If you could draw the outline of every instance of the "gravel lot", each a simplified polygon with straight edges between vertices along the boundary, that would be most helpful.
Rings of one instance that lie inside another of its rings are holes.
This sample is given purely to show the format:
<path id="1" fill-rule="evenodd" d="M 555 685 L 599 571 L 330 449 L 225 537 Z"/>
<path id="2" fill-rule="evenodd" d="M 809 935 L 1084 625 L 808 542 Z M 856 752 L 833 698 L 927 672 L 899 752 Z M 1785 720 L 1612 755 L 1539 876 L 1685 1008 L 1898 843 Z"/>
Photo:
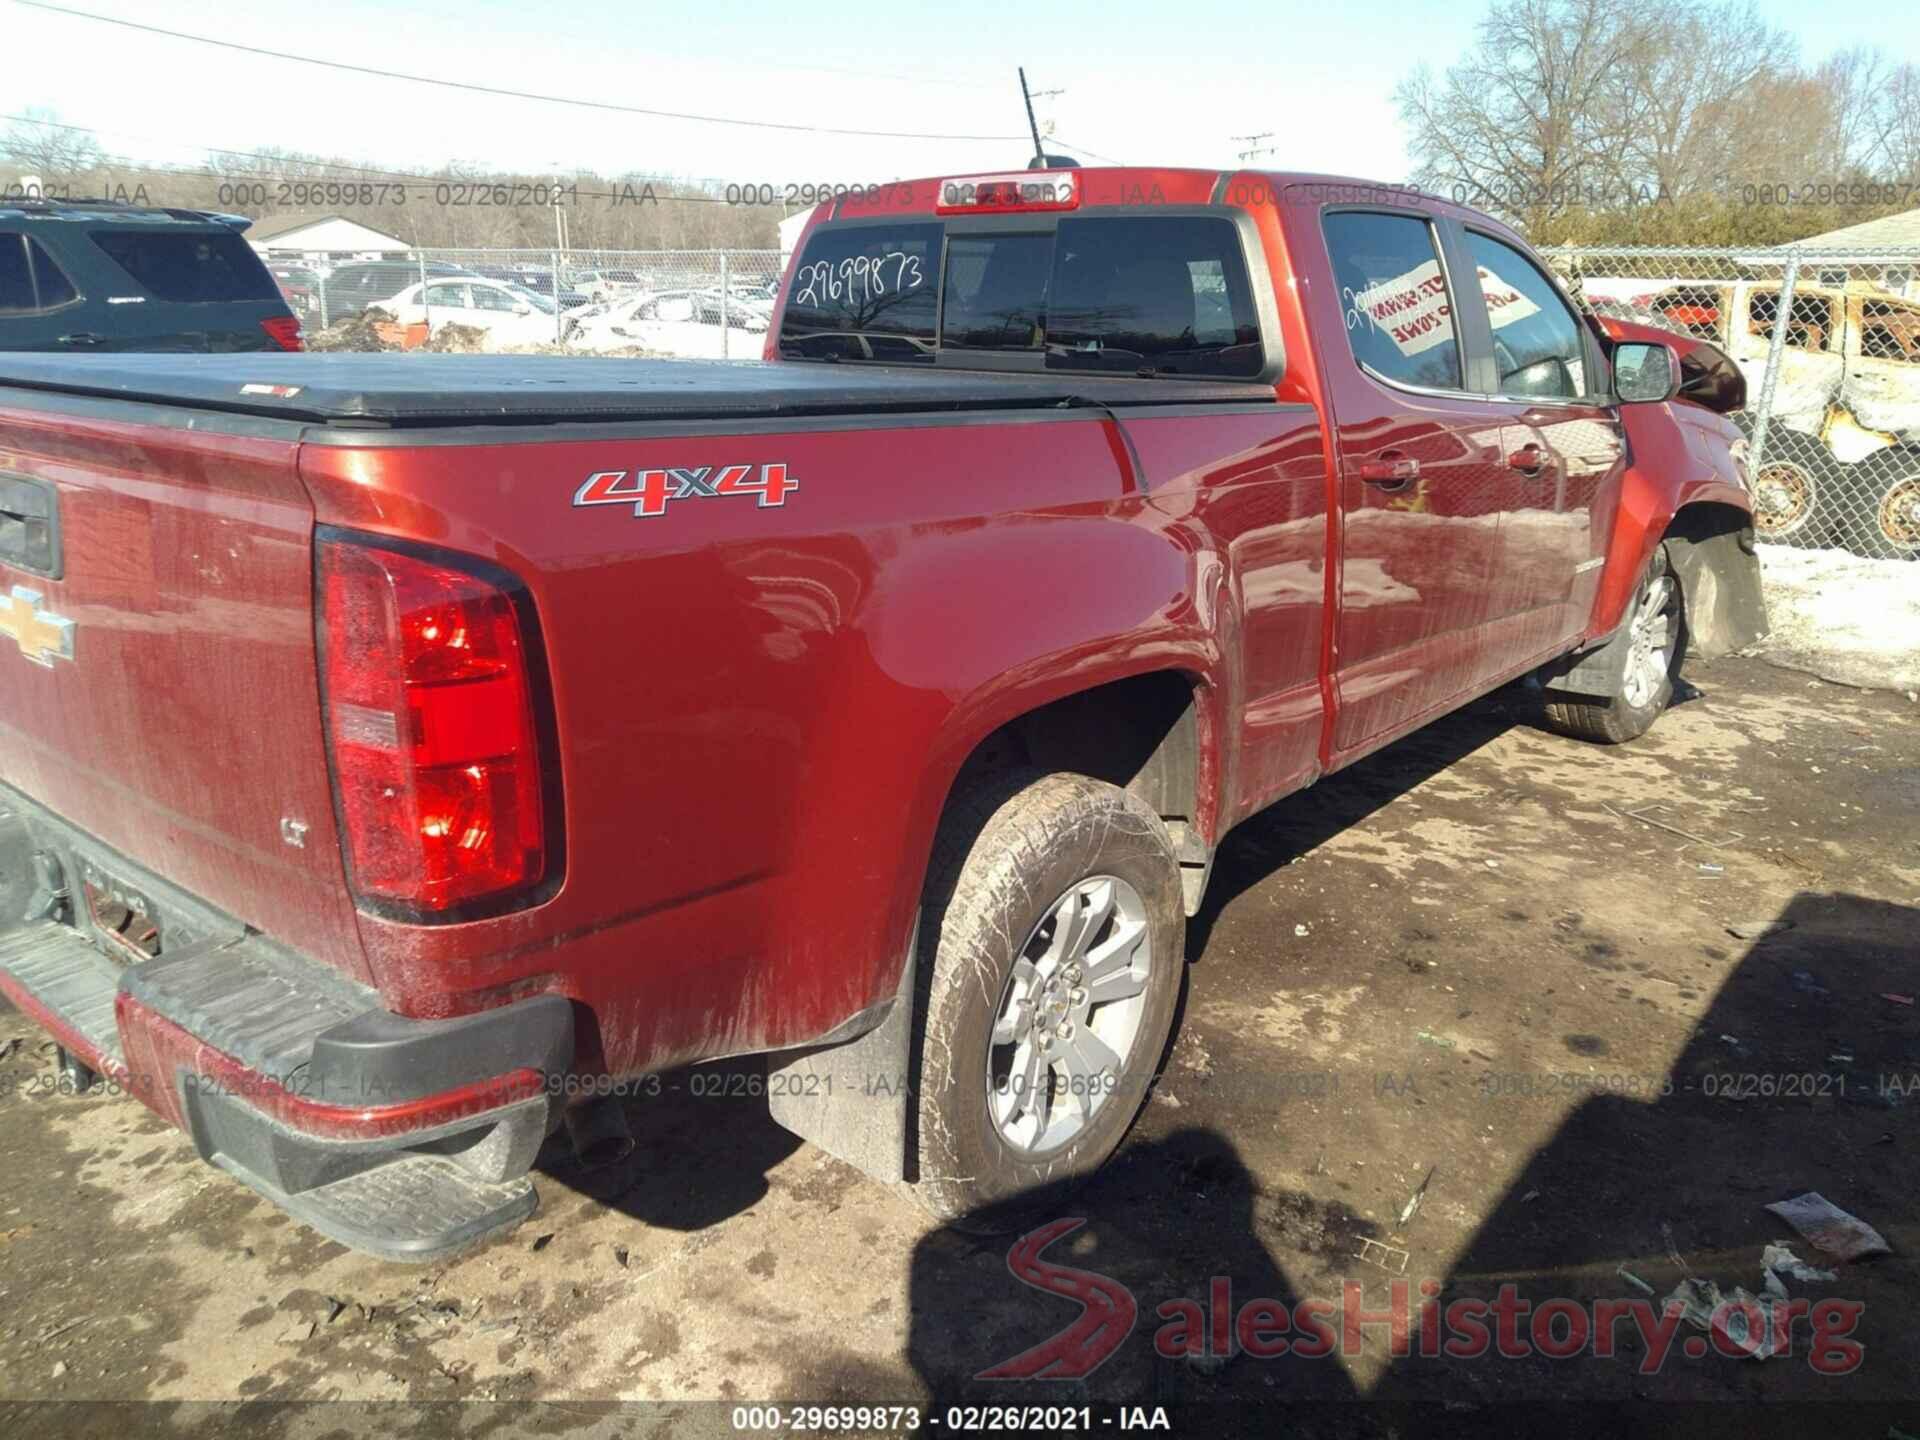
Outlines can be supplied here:
<path id="1" fill-rule="evenodd" d="M 1462 1426 L 1504 1400 L 1908 1400 L 1913 1393 L 1920 1166 L 1911 1115 L 1920 1087 L 1920 1010 L 1896 1000 L 1920 988 L 1920 709 L 1902 694 L 1842 688 L 1748 658 L 1692 667 L 1693 693 L 1642 742 L 1616 751 L 1586 747 L 1527 727 L 1527 692 L 1505 690 L 1292 800 L 1232 836 L 1188 945 L 1195 964 L 1163 1083 L 1115 1164 L 1051 1213 L 1089 1221 L 1048 1255 L 1126 1284 L 1140 1304 L 1133 1335 L 1087 1380 L 984 1387 L 969 1378 L 1058 1331 L 1076 1308 L 1009 1275 L 1007 1242 L 936 1230 L 907 1202 L 784 1133 L 752 1102 L 694 1098 L 683 1076 L 631 1109 L 638 1154 L 610 1172 L 543 1165 L 541 1213 L 514 1235 L 442 1267 L 405 1269 L 349 1254 L 195 1160 L 187 1143 L 130 1100 L 6 1096 L 0 1114 L 0 1397 L 15 1399 L 666 1399 L 911 1401 L 988 1393 L 998 1400 L 1442 1401 Z M 1864 1363 L 1844 1377 L 1817 1373 L 1804 1352 L 1763 1361 L 1674 1355 L 1653 1375 L 1630 1340 L 1613 1359 L 1396 1359 L 1378 1326 L 1354 1355 L 1198 1364 L 1155 1356 L 1156 1307 L 1230 1277 L 1235 1298 L 1338 1299 L 1349 1281 L 1380 1309 L 1390 1276 L 1357 1253 L 1405 1252 L 1407 1280 L 1444 1283 L 1444 1298 L 1490 1296 L 1507 1280 L 1532 1300 L 1635 1296 L 1623 1268 L 1664 1296 L 1689 1273 L 1759 1292 L 1762 1245 L 1779 1240 L 1822 1260 L 1762 1206 L 1814 1189 L 1879 1229 L 1894 1250 L 1793 1293 L 1860 1300 Z M 22 1081 L 53 1064 L 33 1025 L 0 1008 L 0 1076 Z M 249 1433 L 326 1433 L 340 1412 L 248 1414 Z M 587 1408 L 542 1412 L 545 1431 L 605 1427 L 606 1416 Z M 691 1411 L 636 1433 L 704 1434 Z M 1322 1433 L 1370 1431 L 1376 1420 L 1353 1409 Z M 1743 1077 L 1814 1077 L 1760 1091 Z"/>

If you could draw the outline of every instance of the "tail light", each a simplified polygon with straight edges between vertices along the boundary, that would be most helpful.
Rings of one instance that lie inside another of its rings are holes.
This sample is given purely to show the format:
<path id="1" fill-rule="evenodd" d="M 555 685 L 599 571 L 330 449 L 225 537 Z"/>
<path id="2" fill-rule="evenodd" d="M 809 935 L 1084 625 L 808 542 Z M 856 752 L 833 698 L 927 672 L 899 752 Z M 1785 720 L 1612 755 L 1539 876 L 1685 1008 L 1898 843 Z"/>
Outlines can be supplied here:
<path id="1" fill-rule="evenodd" d="M 486 577 L 417 555 L 326 537 L 318 547 L 322 667 L 326 723 L 350 883 L 361 902 L 416 918 L 454 918 L 478 902 L 502 902 L 540 886 L 550 864 L 540 736 L 535 712 L 532 616 L 523 599 Z"/>
<path id="2" fill-rule="evenodd" d="M 300 321 L 292 315 L 267 317 L 260 321 L 261 327 L 280 349 L 287 351 L 303 351 L 304 343 Z"/>

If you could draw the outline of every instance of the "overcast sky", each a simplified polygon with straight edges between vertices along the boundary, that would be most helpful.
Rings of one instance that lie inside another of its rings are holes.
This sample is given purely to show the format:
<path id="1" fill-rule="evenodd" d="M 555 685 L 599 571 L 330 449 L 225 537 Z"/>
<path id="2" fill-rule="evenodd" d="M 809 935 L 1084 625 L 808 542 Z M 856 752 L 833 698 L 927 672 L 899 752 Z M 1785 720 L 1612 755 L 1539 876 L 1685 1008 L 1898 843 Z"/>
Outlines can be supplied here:
<path id="1" fill-rule="evenodd" d="M 0 72 L 0 114 L 50 106 L 67 122 L 95 127 L 107 152 L 145 161 L 199 161 L 207 148 L 289 147 L 416 169 L 459 160 L 512 171 L 631 170 L 732 181 L 864 181 L 1022 165 L 1028 153 L 1014 67 L 1024 62 L 1035 90 L 1064 90 L 1037 104 L 1058 148 L 1090 162 L 1232 165 L 1244 134 L 1274 132 L 1258 165 L 1403 179 L 1406 161 L 1390 94 L 1398 78 L 1420 61 L 1441 67 L 1469 46 L 1481 5 L 1450 7 L 1399 0 L 1231 5 L 1212 0 L 1129 0 L 1093 5 L 951 0 L 938 6 L 684 3 L 667 6 L 581 0 L 545 9 L 524 0 L 252 0 L 245 5 L 66 0 L 71 8 L 249 45 L 395 71 L 610 103 L 762 121 L 1006 139 L 930 140 L 799 133 L 621 114 L 355 75 L 155 35 L 0 1 L 0 28 L 11 56 Z M 1855 44 L 1881 44 L 1903 59 L 1920 50 L 1919 24 L 1890 22 L 1913 1 L 1856 7 L 1764 0 L 1762 13 L 1793 32 L 1812 58 Z"/>

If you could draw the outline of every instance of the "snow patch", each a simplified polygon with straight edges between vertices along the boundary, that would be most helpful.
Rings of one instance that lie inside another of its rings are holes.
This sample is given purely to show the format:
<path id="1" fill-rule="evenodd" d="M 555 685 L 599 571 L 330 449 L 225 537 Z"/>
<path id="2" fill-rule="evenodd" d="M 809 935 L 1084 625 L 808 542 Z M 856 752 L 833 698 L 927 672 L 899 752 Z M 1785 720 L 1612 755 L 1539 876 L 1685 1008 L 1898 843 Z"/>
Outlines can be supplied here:
<path id="1" fill-rule="evenodd" d="M 1774 662 L 1840 683 L 1873 689 L 1920 690 L 1920 564 L 1908 560 L 1864 558 L 1839 549 L 1803 549 L 1771 544 L 1759 547 L 1771 630 L 1763 653 Z"/>

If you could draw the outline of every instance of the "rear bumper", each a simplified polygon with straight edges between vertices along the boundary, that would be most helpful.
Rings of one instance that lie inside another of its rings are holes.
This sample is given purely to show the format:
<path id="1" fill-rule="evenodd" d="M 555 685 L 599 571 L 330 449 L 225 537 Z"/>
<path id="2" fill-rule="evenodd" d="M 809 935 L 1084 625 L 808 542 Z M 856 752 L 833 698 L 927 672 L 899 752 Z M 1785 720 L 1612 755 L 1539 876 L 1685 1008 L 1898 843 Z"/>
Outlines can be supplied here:
<path id="1" fill-rule="evenodd" d="M 117 857 L 76 855 L 87 842 L 10 791 L 0 794 L 0 990 L 80 1059 L 188 1134 L 199 1153 L 332 1239 L 391 1259 L 432 1260 L 520 1222 L 538 1203 L 527 1173 L 555 1114 L 551 1080 L 566 1073 L 574 1052 L 572 1003 L 546 994 L 448 1021 L 409 1020 L 384 1011 L 375 992 L 238 926 L 217 926 L 138 964 L 119 964 L 71 923 L 57 885 L 91 860 L 124 882 L 132 868 Z M 143 899 L 158 909 L 164 889 L 155 881 Z"/>

